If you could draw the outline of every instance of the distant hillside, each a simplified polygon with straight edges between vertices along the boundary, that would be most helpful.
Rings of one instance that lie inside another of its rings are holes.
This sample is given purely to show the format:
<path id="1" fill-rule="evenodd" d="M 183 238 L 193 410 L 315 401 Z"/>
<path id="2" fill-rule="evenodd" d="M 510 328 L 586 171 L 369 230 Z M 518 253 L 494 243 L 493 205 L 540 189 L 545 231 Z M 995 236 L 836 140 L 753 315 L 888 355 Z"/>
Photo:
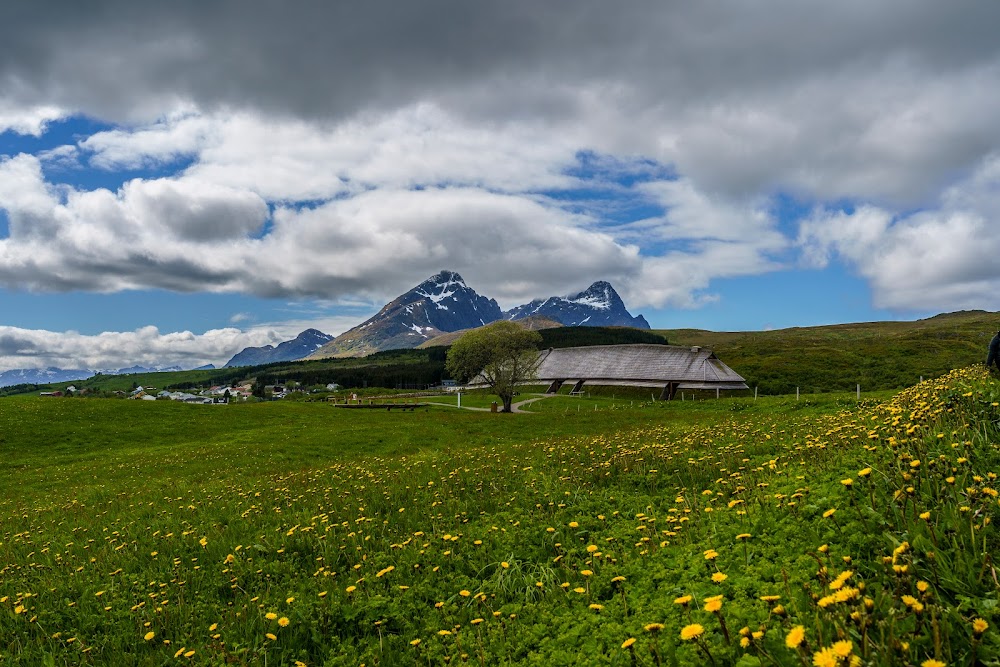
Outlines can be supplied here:
<path id="1" fill-rule="evenodd" d="M 624 326 L 565 326 L 544 316 L 535 315 L 513 321 L 530 330 L 538 330 L 542 337 L 541 349 L 596 345 L 633 344 L 637 343 L 666 344 L 666 340 L 661 333 Z M 444 346 L 449 346 L 465 333 L 475 329 L 466 329 L 437 336 L 416 349 L 423 349 Z"/>
<path id="2" fill-rule="evenodd" d="M 532 315 L 519 320 L 515 320 L 515 323 L 524 328 L 530 330 L 541 330 L 564 327 L 564 325 L 550 318 L 539 315 Z M 449 346 L 468 331 L 475 330 L 467 328 L 456 331 L 444 333 L 433 338 L 418 346 L 417 349 L 424 349 L 434 347 Z"/>
<path id="3" fill-rule="evenodd" d="M 770 331 L 746 332 L 716 332 L 693 329 L 675 329 L 659 330 L 672 344 L 697 345 L 712 348 L 723 361 L 746 379 L 748 385 L 768 394 L 794 393 L 797 386 L 804 392 L 853 391 L 860 382 L 862 390 L 895 389 L 909 386 L 924 378 L 938 377 L 952 369 L 984 362 L 989 341 L 1000 327 L 1000 314 L 983 311 L 963 311 L 910 322 L 879 322 L 793 328 Z"/>

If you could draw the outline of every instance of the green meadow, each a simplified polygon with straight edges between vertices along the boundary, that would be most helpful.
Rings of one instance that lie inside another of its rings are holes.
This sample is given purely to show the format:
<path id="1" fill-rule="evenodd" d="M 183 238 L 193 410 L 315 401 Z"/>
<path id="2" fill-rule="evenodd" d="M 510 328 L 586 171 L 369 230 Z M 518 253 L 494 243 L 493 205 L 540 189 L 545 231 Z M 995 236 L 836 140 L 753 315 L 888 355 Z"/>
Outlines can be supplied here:
<path id="1" fill-rule="evenodd" d="M 1000 657 L 996 527 L 1000 464 L 1000 384 L 980 367 L 960 370 L 903 390 L 855 397 L 854 392 L 653 402 L 636 395 L 557 396 L 525 406 L 534 414 L 502 415 L 438 404 L 409 411 L 339 409 L 323 403 L 279 402 L 214 406 L 120 400 L 11 397 L 0 399 L 0 663 L 16 665 L 455 665 L 995 665 Z M 489 395 L 463 395 L 463 405 L 489 406 Z"/>

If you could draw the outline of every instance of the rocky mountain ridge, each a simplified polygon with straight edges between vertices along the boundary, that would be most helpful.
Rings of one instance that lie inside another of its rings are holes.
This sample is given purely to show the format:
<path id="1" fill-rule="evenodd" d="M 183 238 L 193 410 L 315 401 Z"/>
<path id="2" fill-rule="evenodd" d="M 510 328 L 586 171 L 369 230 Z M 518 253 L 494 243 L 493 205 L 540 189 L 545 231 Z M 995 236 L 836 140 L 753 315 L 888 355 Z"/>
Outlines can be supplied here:
<path id="1" fill-rule="evenodd" d="M 519 306 L 504 313 L 505 319 L 515 320 L 534 315 L 539 315 L 553 319 L 567 326 L 626 326 L 635 328 L 650 329 L 649 324 L 642 315 L 633 317 L 627 310 L 622 300 L 608 281 L 597 281 L 584 291 L 564 297 L 550 297 L 546 299 L 537 299 L 527 304 Z"/>
<path id="2" fill-rule="evenodd" d="M 294 339 L 280 343 L 276 346 L 268 345 L 261 347 L 247 347 L 232 357 L 223 367 L 229 367 L 252 366 L 276 362 L 289 361 L 294 361 L 305 358 L 335 338 L 318 330 L 310 328 L 302 332 Z"/>

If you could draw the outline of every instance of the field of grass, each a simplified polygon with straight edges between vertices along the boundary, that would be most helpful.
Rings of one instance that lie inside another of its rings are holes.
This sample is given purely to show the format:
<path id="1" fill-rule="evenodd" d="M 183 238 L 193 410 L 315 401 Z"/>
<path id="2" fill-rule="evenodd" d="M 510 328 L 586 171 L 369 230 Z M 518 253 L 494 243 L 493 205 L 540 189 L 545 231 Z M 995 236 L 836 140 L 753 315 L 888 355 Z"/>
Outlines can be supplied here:
<path id="1" fill-rule="evenodd" d="M 341 410 L 315 403 L 194 406 L 165 402 L 5 398 L 0 408 L 0 664 L 539 665 L 995 665 L 1000 657 L 995 563 L 1000 429 L 1000 384 L 980 367 L 962 370 L 893 395 L 855 401 L 853 394 L 663 402 L 603 396 L 549 398 L 532 405 L 533 415 L 502 415 L 433 407 L 412 412 Z"/>

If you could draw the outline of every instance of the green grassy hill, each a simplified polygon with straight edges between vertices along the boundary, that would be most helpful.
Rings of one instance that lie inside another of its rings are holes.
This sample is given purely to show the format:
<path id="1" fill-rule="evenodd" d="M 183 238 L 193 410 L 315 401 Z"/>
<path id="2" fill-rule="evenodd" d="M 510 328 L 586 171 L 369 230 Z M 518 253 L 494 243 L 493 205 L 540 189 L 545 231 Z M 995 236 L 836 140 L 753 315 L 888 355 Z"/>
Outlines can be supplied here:
<path id="1" fill-rule="evenodd" d="M 802 392 L 853 391 L 859 383 L 863 391 L 901 388 L 915 384 L 922 378 L 938 377 L 953 369 L 984 361 L 989 340 L 1000 327 L 1000 314 L 981 311 L 962 311 L 911 322 L 879 322 L 796 328 L 755 332 L 715 332 L 692 329 L 657 330 L 673 344 L 711 347 L 723 361 L 746 379 L 748 384 L 767 394 L 793 394 L 798 386 Z"/>

